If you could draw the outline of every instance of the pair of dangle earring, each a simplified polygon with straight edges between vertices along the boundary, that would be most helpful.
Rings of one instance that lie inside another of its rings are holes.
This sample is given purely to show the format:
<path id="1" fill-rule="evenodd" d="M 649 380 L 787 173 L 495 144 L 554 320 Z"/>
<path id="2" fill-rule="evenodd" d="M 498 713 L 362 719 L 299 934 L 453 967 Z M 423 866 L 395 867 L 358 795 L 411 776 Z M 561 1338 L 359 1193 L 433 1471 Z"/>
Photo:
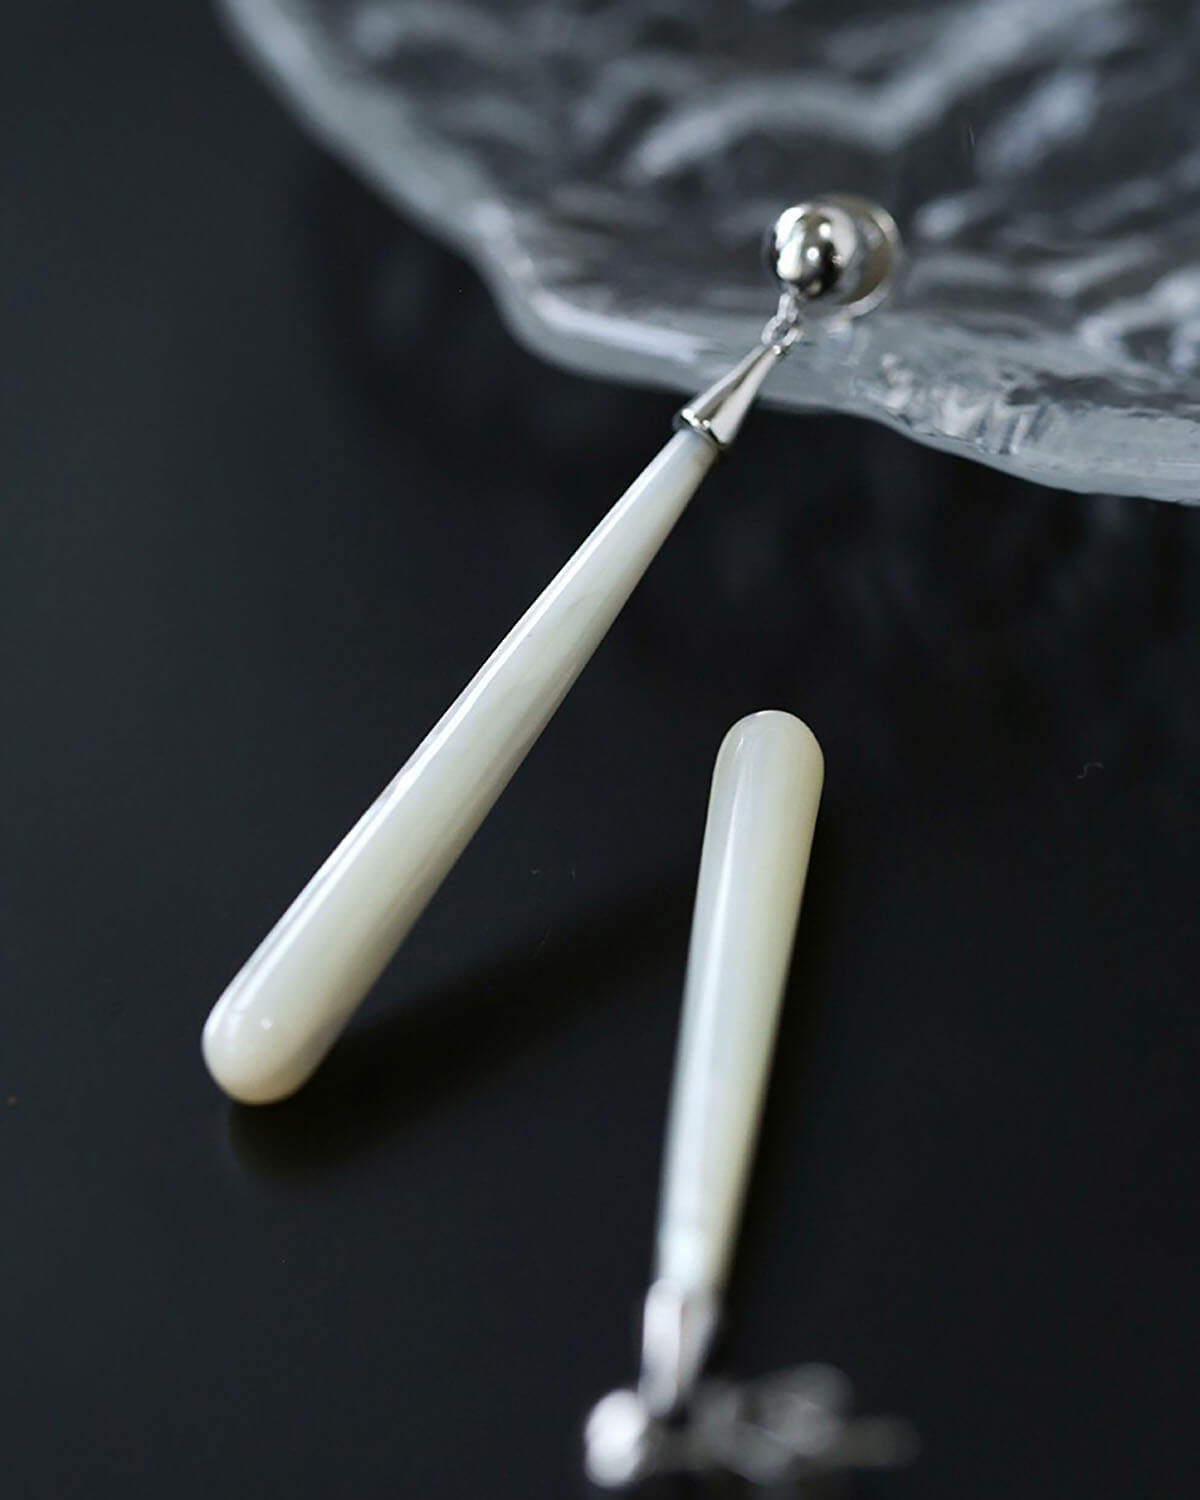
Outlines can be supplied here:
<path id="1" fill-rule="evenodd" d="M 893 282 L 901 251 L 895 225 L 884 210 L 854 195 L 833 195 L 789 208 L 767 235 L 767 258 L 781 289 L 779 306 L 754 348 L 727 374 L 681 409 L 676 432 L 507 635 L 390 783 L 325 861 L 216 1003 L 203 1030 L 203 1054 L 213 1078 L 228 1095 L 249 1105 L 278 1101 L 296 1091 L 315 1070 L 411 929 L 590 658 L 715 461 L 731 446 L 770 371 L 802 337 L 805 312 L 860 316 L 881 302 Z"/>

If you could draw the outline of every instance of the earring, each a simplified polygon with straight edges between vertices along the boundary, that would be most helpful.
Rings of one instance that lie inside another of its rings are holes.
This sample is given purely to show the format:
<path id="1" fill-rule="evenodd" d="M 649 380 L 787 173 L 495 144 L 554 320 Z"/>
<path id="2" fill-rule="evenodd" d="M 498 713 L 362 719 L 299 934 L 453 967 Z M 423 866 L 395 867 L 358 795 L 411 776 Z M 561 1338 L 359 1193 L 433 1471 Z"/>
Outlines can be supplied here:
<path id="1" fill-rule="evenodd" d="M 906 1425 L 889 1420 L 850 1420 L 848 1382 L 829 1366 L 810 1365 L 741 1387 L 701 1379 L 720 1313 L 753 1154 L 823 781 L 823 755 L 809 728 L 789 714 L 770 710 L 736 723 L 722 742 L 714 772 L 700 864 L 665 1151 L 653 1280 L 645 1303 L 641 1365 L 637 1389 L 612 1392 L 595 1407 L 585 1428 L 585 1466 L 592 1481 L 607 1488 L 631 1484 L 653 1474 L 724 1470 L 758 1484 L 825 1478 L 851 1468 L 890 1467 L 908 1457 L 915 1443 Z"/>
<path id="2" fill-rule="evenodd" d="M 729 373 L 681 409 L 675 433 L 490 656 L 389 785 L 321 866 L 218 1001 L 203 1028 L 203 1054 L 213 1078 L 228 1094 L 245 1103 L 268 1103 L 290 1095 L 311 1075 L 425 908 L 600 642 L 712 465 L 730 447 L 768 374 L 801 337 L 805 312 L 857 316 L 876 306 L 891 286 L 901 251 L 896 226 L 884 210 L 860 198 L 840 194 L 798 205 L 781 214 L 767 238 L 767 258 L 781 289 L 778 310 L 764 328 L 759 343 Z"/>

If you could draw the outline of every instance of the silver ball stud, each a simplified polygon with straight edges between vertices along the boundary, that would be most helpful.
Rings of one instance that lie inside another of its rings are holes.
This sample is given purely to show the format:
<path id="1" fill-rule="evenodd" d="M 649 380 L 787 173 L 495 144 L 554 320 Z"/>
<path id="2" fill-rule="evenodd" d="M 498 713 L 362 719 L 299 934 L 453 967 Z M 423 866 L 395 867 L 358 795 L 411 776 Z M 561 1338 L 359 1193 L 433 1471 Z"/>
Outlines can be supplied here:
<path id="1" fill-rule="evenodd" d="M 810 312 L 834 312 L 855 317 L 873 308 L 889 293 L 901 262 L 901 241 L 894 221 L 881 206 L 856 195 L 838 193 L 804 201 L 783 211 L 766 235 L 765 255 L 768 266 L 786 293 Z"/>
<path id="2" fill-rule="evenodd" d="M 807 301 L 833 292 L 859 253 L 860 235 L 854 219 L 846 210 L 833 203 L 813 201 L 791 207 L 778 217 L 768 237 L 767 258 L 771 271 L 785 287 Z"/>

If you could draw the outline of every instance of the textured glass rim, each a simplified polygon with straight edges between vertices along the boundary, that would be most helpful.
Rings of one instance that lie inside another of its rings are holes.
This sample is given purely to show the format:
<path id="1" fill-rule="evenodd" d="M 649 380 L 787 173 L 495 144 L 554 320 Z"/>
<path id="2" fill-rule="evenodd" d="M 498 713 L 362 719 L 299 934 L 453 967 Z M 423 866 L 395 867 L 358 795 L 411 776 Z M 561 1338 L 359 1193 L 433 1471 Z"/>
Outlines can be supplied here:
<path id="1" fill-rule="evenodd" d="M 376 188 L 386 200 L 472 261 L 487 283 L 506 322 L 518 340 L 542 357 L 582 373 L 690 394 L 729 367 L 731 349 L 739 353 L 754 340 L 760 324 L 752 318 L 696 319 L 682 306 L 667 329 L 592 310 L 584 293 L 575 301 L 541 280 L 522 242 L 519 220 L 471 163 L 418 126 L 398 97 L 366 78 L 349 75 L 339 54 L 304 19 L 311 9 L 306 0 L 218 0 L 218 7 L 245 57 L 323 145 Z M 1035 452 L 1021 450 L 1023 413 L 998 414 L 987 390 L 962 404 L 968 436 L 951 430 L 918 402 L 897 414 L 853 376 L 846 380 L 848 340 L 870 341 L 875 365 L 905 358 L 911 340 L 884 306 L 858 325 L 805 345 L 805 360 L 794 354 L 763 398 L 768 404 L 788 410 L 827 411 L 869 418 L 922 443 L 1040 484 L 1086 493 L 1100 492 L 1200 504 L 1200 402 L 1193 417 L 1155 410 L 1060 402 L 1037 410 L 1039 437 Z M 942 352 L 948 369 L 965 353 L 963 333 L 950 326 L 929 325 L 925 348 Z M 1107 453 L 1105 464 L 1091 475 L 1060 454 L 1094 447 Z M 764 287 L 764 319 L 771 309 L 769 288 Z M 385 140 L 388 152 L 372 151 L 372 142 Z"/>

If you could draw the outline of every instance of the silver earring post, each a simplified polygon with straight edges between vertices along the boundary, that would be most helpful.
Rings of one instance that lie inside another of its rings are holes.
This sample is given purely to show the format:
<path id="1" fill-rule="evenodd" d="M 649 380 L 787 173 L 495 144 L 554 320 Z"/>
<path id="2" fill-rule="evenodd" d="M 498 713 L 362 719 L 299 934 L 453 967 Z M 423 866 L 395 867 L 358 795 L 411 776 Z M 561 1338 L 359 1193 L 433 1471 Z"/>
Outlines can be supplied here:
<path id="1" fill-rule="evenodd" d="M 751 350 L 732 370 L 684 406 L 676 415 L 676 425 L 702 434 L 722 455 L 733 441 L 770 371 L 802 336 L 805 314 L 823 318 L 836 314 L 851 318 L 861 316 L 877 306 L 891 290 L 900 260 L 900 235 L 890 215 L 879 206 L 854 195 L 838 194 L 795 205 L 780 215 L 766 237 L 763 256 L 781 288 L 777 311 L 763 328 L 759 347 Z"/>

